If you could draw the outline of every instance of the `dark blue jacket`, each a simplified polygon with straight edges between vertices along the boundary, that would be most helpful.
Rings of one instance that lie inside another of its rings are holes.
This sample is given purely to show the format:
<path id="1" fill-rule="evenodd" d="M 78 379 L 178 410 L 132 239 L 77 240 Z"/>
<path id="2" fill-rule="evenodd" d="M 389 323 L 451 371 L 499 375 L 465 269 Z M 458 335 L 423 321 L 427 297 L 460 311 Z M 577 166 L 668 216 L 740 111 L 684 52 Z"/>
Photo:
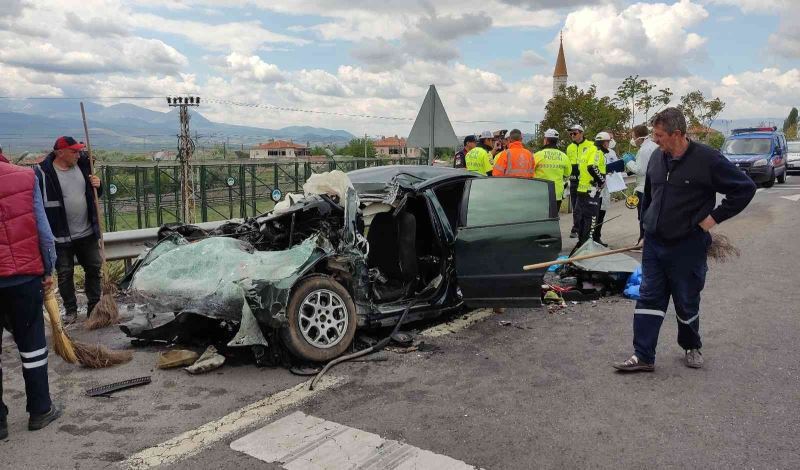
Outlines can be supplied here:
<path id="1" fill-rule="evenodd" d="M 690 141 L 687 151 L 680 159 L 675 160 L 668 154 L 659 149 L 653 153 L 648 166 L 642 203 L 641 223 L 646 236 L 654 236 L 666 242 L 679 240 L 700 229 L 698 224 L 710 214 L 718 224 L 738 214 L 749 204 L 756 192 L 756 187 L 752 180 L 718 151 L 706 145 Z M 716 205 L 716 193 L 726 196 L 720 204 Z"/>
<path id="2" fill-rule="evenodd" d="M 53 163 L 56 154 L 52 151 L 35 169 L 44 201 L 45 211 L 57 245 L 66 245 L 72 242 L 70 235 L 61 187 Z M 89 181 L 90 167 L 88 156 L 82 154 L 77 163 L 85 178 L 85 192 L 89 218 L 96 238 L 100 238 L 100 229 L 97 211 L 94 202 L 93 190 Z M 98 198 L 102 195 L 102 184 L 98 189 Z"/>

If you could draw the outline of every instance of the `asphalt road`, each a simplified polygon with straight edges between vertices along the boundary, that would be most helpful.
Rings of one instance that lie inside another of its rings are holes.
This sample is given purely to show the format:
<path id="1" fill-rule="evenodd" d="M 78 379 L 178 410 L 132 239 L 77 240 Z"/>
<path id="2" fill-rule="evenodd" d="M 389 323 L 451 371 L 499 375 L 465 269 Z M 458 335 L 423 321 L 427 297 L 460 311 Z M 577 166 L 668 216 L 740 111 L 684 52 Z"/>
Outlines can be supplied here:
<path id="1" fill-rule="evenodd" d="M 229 365 L 207 376 L 188 376 L 182 371 L 154 371 L 155 350 L 137 350 L 133 364 L 93 372 L 65 364 L 50 354 L 52 393 L 68 405 L 64 417 L 41 432 L 25 431 L 24 390 L 15 347 L 6 339 L 3 348 L 5 398 L 10 410 L 10 439 L 0 442 L 0 468 L 83 468 L 132 467 L 131 455 L 160 455 L 166 447 L 158 445 L 210 422 L 213 428 L 189 446 L 167 445 L 176 456 L 166 468 L 286 468 L 278 463 L 266 463 L 230 448 L 231 442 L 296 411 L 395 440 L 486 469 L 575 468 L 800 468 L 800 352 L 797 347 L 800 330 L 800 257 L 797 253 L 800 209 L 800 178 L 794 176 L 787 184 L 760 191 L 745 213 L 719 227 L 743 251 L 740 259 L 721 265 L 711 264 L 700 312 L 706 367 L 697 371 L 682 366 L 674 312 L 666 315 L 654 374 L 618 375 L 609 365 L 631 354 L 632 301 L 616 298 L 570 306 L 563 314 L 551 314 L 545 309 L 511 309 L 449 335 L 422 338 L 424 351 L 385 354 L 387 361 L 343 364 L 330 373 L 339 383 L 306 399 L 279 406 L 263 405 L 258 413 L 235 411 L 303 382 L 283 370 Z M 604 238 L 614 246 L 624 246 L 637 241 L 635 212 L 616 205 L 606 218 L 623 215 L 606 226 Z M 142 375 L 153 375 L 152 385 L 122 392 L 112 399 L 92 399 L 81 396 L 87 387 Z M 125 347 L 123 336 L 111 330 L 90 334 L 76 329 L 75 337 Z"/>

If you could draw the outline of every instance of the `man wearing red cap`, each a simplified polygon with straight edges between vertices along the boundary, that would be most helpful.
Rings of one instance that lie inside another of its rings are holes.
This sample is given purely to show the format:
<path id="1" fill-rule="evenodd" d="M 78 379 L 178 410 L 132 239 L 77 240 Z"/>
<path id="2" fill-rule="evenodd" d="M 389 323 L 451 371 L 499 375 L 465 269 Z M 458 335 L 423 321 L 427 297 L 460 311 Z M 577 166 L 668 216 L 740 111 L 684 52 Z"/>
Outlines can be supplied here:
<path id="1" fill-rule="evenodd" d="M 95 209 L 93 188 L 97 188 L 99 197 L 102 193 L 102 186 L 99 178 L 91 174 L 88 155 L 80 151 L 86 147 L 70 136 L 58 137 L 54 145 L 54 149 L 36 169 L 48 219 L 55 238 L 58 262 L 56 268 L 58 276 L 59 291 L 66 311 L 65 324 L 73 323 L 77 318 L 77 303 L 74 284 L 74 259 L 76 258 L 85 271 L 85 290 L 87 298 L 87 317 L 99 301 L 101 294 L 101 271 L 102 259 L 99 251 L 98 240 L 100 236 L 100 229 L 98 215 Z"/>

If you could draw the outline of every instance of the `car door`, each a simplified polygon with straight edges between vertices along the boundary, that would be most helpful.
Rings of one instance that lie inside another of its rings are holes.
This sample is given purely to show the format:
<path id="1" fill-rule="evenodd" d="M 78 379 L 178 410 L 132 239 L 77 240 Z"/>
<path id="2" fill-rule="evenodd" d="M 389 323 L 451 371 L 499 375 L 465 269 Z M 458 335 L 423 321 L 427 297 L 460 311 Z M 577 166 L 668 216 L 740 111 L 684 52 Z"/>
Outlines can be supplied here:
<path id="1" fill-rule="evenodd" d="M 523 265 L 556 259 L 561 249 L 561 237 L 553 183 L 545 180 L 509 178 L 477 178 L 466 183 L 461 211 L 461 222 L 456 234 L 455 247 L 455 260 L 458 283 L 466 304 L 471 307 L 521 307 L 541 305 L 541 284 L 545 270 L 523 271 Z"/>

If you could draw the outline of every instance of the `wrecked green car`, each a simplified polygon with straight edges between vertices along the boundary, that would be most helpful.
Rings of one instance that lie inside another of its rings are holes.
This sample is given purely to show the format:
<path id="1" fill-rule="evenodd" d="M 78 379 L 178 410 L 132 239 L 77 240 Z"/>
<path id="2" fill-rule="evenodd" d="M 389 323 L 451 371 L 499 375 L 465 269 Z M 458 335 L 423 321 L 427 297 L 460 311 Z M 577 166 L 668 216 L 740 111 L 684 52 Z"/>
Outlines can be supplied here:
<path id="1" fill-rule="evenodd" d="M 130 337 L 151 340 L 182 341 L 200 338 L 234 347 L 250 347 L 258 359 L 273 363 L 283 350 L 306 361 L 321 362 L 333 359 L 350 349 L 357 329 L 394 326 L 405 309 L 412 304 L 404 322 L 431 318 L 465 307 L 519 307 L 540 305 L 543 271 L 523 271 L 521 265 L 555 259 L 562 246 L 553 183 L 541 180 L 484 177 L 458 169 L 423 166 L 383 166 L 342 173 L 318 175 L 319 188 L 305 188 L 305 196 L 290 195 L 271 212 L 239 223 L 229 222 L 206 234 L 186 227 L 163 230 L 161 241 L 139 259 L 123 285 L 139 314 L 121 327 Z"/>

